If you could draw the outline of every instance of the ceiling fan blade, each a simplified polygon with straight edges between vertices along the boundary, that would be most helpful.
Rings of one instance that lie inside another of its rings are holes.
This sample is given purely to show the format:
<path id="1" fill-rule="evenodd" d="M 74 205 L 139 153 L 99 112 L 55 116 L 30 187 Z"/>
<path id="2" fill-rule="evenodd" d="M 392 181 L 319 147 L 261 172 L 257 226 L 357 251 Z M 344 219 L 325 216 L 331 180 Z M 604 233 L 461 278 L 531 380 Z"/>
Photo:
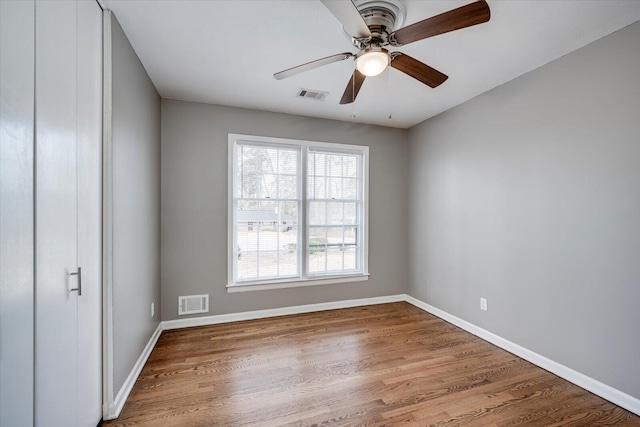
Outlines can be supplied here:
<path id="1" fill-rule="evenodd" d="M 354 56 L 349 52 L 345 52 L 338 54 L 334 55 L 313 61 L 275 73 L 274 76 L 275 79 L 280 80 L 318 67 L 345 60 Z"/>
<path id="2" fill-rule="evenodd" d="M 395 52 L 392 60 L 390 66 L 400 71 L 433 88 L 438 86 L 448 79 L 448 76 L 409 56 L 398 52 Z"/>
<path id="3" fill-rule="evenodd" d="M 391 44 L 396 46 L 405 45 L 420 40 L 441 34 L 475 25 L 489 21 L 490 17 L 490 10 L 488 5 L 485 0 L 481 0 L 432 17 L 402 28 L 396 31 L 389 36 Z"/>
<path id="4" fill-rule="evenodd" d="M 366 78 L 366 76 L 358 71 L 359 70 L 354 70 L 354 72 L 350 79 L 341 99 L 339 104 L 348 104 L 354 102 L 359 92 L 362 85 Z"/>
<path id="5" fill-rule="evenodd" d="M 371 37 L 371 33 L 367 25 L 360 14 L 358 10 L 351 0 L 321 0 L 322 2 L 329 10 L 342 24 L 347 33 L 353 37 L 362 38 Z"/>

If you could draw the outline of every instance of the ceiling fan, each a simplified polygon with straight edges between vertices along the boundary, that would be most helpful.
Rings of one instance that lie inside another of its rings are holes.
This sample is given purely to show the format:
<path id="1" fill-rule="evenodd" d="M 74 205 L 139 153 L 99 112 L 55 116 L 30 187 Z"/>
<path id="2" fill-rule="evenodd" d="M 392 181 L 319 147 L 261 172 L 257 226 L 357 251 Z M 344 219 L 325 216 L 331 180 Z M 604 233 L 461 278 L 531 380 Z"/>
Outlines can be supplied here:
<path id="1" fill-rule="evenodd" d="M 351 58 L 355 58 L 355 69 L 339 103 L 348 104 L 354 102 L 362 85 L 367 77 L 372 77 L 380 74 L 389 66 L 402 72 L 433 88 L 443 83 L 449 76 L 405 54 L 396 51 L 390 52 L 385 46 L 397 47 L 441 34 L 486 22 L 490 20 L 490 9 L 485 0 L 480 0 L 393 31 L 398 9 L 392 5 L 393 0 L 364 2 L 360 11 L 351 0 L 320 0 L 341 23 L 346 33 L 350 35 L 354 46 L 360 50 L 355 54 L 346 52 L 326 57 L 275 73 L 274 77 L 279 80 L 319 67 Z"/>

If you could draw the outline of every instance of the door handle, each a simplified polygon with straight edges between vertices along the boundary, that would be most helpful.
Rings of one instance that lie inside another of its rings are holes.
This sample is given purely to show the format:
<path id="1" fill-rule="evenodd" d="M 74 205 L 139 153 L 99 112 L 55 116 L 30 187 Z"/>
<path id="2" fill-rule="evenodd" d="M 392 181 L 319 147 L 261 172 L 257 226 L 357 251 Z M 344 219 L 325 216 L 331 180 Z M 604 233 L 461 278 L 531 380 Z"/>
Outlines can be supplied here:
<path id="1" fill-rule="evenodd" d="M 71 289 L 70 291 L 78 291 L 78 296 L 81 296 L 82 294 L 82 284 L 81 267 L 78 267 L 78 270 L 79 271 L 70 273 L 70 276 L 78 275 L 78 287 L 76 288 Z"/>

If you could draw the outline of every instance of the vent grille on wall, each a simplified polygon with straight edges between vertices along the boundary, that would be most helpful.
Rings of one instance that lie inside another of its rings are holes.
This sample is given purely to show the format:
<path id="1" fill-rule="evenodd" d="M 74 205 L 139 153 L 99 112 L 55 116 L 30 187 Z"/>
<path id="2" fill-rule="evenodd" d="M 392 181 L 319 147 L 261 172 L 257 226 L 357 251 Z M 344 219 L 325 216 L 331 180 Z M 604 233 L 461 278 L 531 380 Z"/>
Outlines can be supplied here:
<path id="1" fill-rule="evenodd" d="M 200 313 L 205 313 L 209 311 L 209 294 L 204 295 L 178 296 L 178 315 L 182 315 Z"/>
<path id="2" fill-rule="evenodd" d="M 301 88 L 297 94 L 297 97 L 315 100 L 320 101 L 324 101 L 328 95 L 329 93 L 327 92 L 315 90 L 306 89 L 302 89 Z"/>

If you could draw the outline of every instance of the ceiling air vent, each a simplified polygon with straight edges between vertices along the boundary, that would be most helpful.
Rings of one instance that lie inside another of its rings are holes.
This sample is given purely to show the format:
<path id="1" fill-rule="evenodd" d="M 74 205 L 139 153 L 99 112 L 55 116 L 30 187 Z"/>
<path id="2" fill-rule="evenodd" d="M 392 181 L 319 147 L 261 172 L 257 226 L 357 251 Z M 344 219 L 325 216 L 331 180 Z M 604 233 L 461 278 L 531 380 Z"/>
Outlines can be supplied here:
<path id="1" fill-rule="evenodd" d="M 178 296 L 178 315 L 182 315 L 200 313 L 205 313 L 209 311 L 209 294 L 203 295 Z"/>
<path id="2" fill-rule="evenodd" d="M 313 99 L 311 100 L 323 101 L 325 100 L 329 93 L 327 92 L 315 90 L 305 89 L 300 89 L 296 96 L 300 98 Z"/>

